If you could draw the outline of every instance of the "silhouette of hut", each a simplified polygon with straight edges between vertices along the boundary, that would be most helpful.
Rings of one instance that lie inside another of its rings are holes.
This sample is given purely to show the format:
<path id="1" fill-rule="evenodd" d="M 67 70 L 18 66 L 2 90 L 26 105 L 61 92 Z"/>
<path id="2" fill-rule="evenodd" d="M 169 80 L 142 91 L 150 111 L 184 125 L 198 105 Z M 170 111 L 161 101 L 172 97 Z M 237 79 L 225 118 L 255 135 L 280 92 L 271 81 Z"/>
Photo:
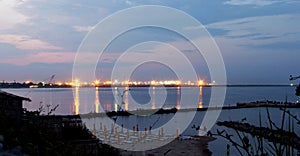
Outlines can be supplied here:
<path id="1" fill-rule="evenodd" d="M 23 101 L 26 101 L 31 102 L 31 99 L 19 96 L 9 93 L 5 92 L 0 90 L 0 115 L 8 117 L 12 119 L 17 119 L 15 120 L 20 121 L 23 114 Z"/>

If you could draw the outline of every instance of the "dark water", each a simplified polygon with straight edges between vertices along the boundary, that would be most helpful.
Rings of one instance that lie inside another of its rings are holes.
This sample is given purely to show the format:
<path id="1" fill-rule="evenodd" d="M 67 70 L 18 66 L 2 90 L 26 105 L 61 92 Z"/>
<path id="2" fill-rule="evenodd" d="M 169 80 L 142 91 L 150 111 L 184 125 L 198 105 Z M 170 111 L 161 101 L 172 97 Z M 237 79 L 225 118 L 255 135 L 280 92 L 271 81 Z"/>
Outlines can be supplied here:
<path id="1" fill-rule="evenodd" d="M 149 109 L 158 108 L 170 108 L 174 107 L 179 108 L 190 108 L 205 107 L 209 105 L 210 100 L 211 88 L 207 87 L 200 88 L 194 87 L 184 87 L 180 88 L 174 87 L 167 88 L 155 87 L 150 87 L 148 88 L 84 88 L 74 89 L 70 88 L 60 89 L 51 88 L 43 89 L 6 89 L 5 91 L 13 93 L 22 96 L 29 97 L 33 101 L 24 103 L 24 107 L 30 110 L 37 110 L 42 105 L 51 105 L 53 106 L 58 104 L 59 106 L 55 112 L 55 114 L 61 114 L 65 115 L 72 114 L 83 114 L 93 112 L 99 112 L 117 110 L 123 109 L 124 110 Z M 295 87 L 290 87 L 226 87 L 226 95 L 224 105 L 234 105 L 238 102 L 248 102 L 260 100 L 283 101 L 287 98 L 288 101 L 294 102 L 300 99 L 295 96 Z"/>

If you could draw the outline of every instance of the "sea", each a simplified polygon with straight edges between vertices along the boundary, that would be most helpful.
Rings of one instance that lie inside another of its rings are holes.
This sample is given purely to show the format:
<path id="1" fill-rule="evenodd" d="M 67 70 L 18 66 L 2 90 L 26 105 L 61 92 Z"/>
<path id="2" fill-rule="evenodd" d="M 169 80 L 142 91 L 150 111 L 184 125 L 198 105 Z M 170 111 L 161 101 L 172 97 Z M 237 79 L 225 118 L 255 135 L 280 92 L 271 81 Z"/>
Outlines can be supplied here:
<path id="1" fill-rule="evenodd" d="M 258 126 L 261 122 L 263 126 L 268 126 L 268 121 L 267 110 L 273 122 L 279 125 L 281 124 L 283 111 L 278 108 L 253 108 L 220 110 L 196 111 L 192 108 L 202 108 L 214 106 L 234 106 L 238 103 L 243 103 L 259 101 L 295 102 L 300 101 L 300 98 L 295 95 L 296 86 L 249 86 L 213 87 L 159 87 L 153 86 L 149 87 L 106 87 L 97 88 L 93 87 L 89 88 L 43 88 L 9 89 L 1 89 L 7 92 L 29 98 L 33 101 L 23 103 L 23 107 L 30 111 L 43 110 L 42 114 L 46 114 L 56 107 L 52 114 L 57 115 L 68 115 L 96 113 L 100 113 L 112 111 L 133 111 L 137 112 L 145 110 L 154 110 L 139 114 L 135 114 L 131 116 L 121 116 L 112 120 L 127 129 L 131 129 L 137 125 L 142 129 L 152 126 L 154 130 L 164 126 L 165 133 L 169 132 L 175 135 L 179 130 L 181 135 L 200 135 L 205 131 L 209 130 L 213 133 L 217 133 L 217 131 L 225 130 L 231 133 L 236 133 L 233 131 L 217 125 L 214 122 L 221 121 L 242 121 Z M 208 146 L 209 150 L 215 155 L 226 155 L 226 150 L 227 144 L 232 145 L 229 141 L 220 137 L 214 141 L 210 142 Z M 100 126 L 105 125 L 109 128 L 113 122 L 111 122 L 109 117 L 90 117 L 83 119 L 88 128 L 100 130 Z M 166 109 L 175 108 L 184 110 L 188 109 L 192 111 L 186 111 L 167 114 L 153 114 L 160 108 Z M 293 108 L 289 110 L 293 115 L 300 116 L 300 108 Z M 225 95 L 210 95 L 216 90 L 226 91 Z M 295 131 L 299 136 L 300 130 L 300 125 L 294 125 Z M 231 146 L 231 151 L 233 155 L 237 155 L 235 148 Z M 285 118 L 286 122 L 288 118 Z"/>

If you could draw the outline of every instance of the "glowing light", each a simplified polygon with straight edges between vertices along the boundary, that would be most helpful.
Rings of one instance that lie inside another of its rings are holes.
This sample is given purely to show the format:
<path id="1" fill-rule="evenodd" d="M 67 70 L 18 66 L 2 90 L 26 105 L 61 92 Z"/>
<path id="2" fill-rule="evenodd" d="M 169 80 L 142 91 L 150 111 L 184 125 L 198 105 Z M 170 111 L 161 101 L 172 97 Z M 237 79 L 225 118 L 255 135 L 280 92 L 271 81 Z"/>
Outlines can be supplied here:
<path id="1" fill-rule="evenodd" d="M 213 82 L 209 83 L 209 85 L 217 85 L 216 81 L 211 81 Z"/>
<path id="2" fill-rule="evenodd" d="M 72 86 L 76 87 L 80 87 L 81 85 L 80 80 L 79 79 L 75 79 L 72 83 Z"/>
<path id="3" fill-rule="evenodd" d="M 31 85 L 30 88 L 38 88 L 38 85 Z"/>
<path id="4" fill-rule="evenodd" d="M 295 85 L 292 83 L 289 85 L 292 87 Z"/>
<path id="5" fill-rule="evenodd" d="M 73 82 L 65 82 L 65 85 L 69 86 L 73 86 Z"/>
<path id="6" fill-rule="evenodd" d="M 115 85 L 119 84 L 118 80 L 114 80 L 113 84 Z"/>
<path id="7" fill-rule="evenodd" d="M 55 83 L 55 85 L 60 86 L 80 87 L 82 86 L 89 87 L 93 87 L 91 86 L 98 87 L 99 87 L 103 85 L 116 85 L 124 86 L 124 87 L 132 85 L 137 86 L 149 85 L 156 86 L 166 85 L 167 86 L 171 85 L 172 86 L 179 86 L 183 85 L 192 86 L 201 86 L 210 85 L 214 85 L 217 83 L 214 81 L 208 83 L 203 79 L 198 79 L 200 80 L 194 82 L 192 81 L 187 81 L 183 82 L 180 80 L 161 80 L 141 81 L 134 81 L 126 80 L 122 81 L 116 80 L 112 80 L 100 81 L 99 79 L 95 79 L 95 80 L 91 82 L 87 82 L 81 81 L 77 78 L 71 81 L 63 82 L 59 81 Z M 26 84 L 29 84 L 33 82 L 30 80 L 28 80 L 23 82 Z M 44 87 L 46 84 L 46 82 L 41 82 L 41 83 Z M 54 85 L 54 83 L 52 84 L 50 83 L 49 85 Z M 294 86 L 294 84 L 289 84 L 292 86 Z"/>
<path id="8" fill-rule="evenodd" d="M 94 86 L 99 86 L 100 85 L 100 81 L 99 80 L 95 80 L 94 82 Z"/>
<path id="9" fill-rule="evenodd" d="M 123 84 L 128 85 L 130 84 L 130 81 L 129 80 L 125 80 L 124 82 L 123 80 Z"/>
<path id="10" fill-rule="evenodd" d="M 111 85 L 112 83 L 113 82 L 108 80 L 104 82 L 104 85 Z"/>
<path id="11" fill-rule="evenodd" d="M 156 85 L 156 81 L 154 80 L 152 80 L 151 83 L 151 85 Z"/>
<path id="12" fill-rule="evenodd" d="M 205 84 L 204 81 L 205 80 L 199 80 L 198 83 L 199 86 L 203 86 Z"/>
<path id="13" fill-rule="evenodd" d="M 61 82 L 57 82 L 56 85 L 61 86 L 64 84 Z"/>

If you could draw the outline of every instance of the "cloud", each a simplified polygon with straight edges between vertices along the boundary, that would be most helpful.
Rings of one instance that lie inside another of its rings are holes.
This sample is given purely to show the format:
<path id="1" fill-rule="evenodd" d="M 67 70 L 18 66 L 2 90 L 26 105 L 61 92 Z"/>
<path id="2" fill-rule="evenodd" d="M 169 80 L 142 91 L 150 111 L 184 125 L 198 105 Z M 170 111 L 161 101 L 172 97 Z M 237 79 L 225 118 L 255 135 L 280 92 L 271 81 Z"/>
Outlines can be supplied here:
<path id="1" fill-rule="evenodd" d="M 135 3 L 131 1 L 127 0 L 125 0 L 125 3 L 130 6 L 136 5 L 135 4 Z"/>
<path id="2" fill-rule="evenodd" d="M 291 42 L 299 39 L 300 30 L 298 27 L 300 24 L 300 14 L 287 14 L 283 15 L 261 16 L 244 18 L 226 21 L 214 23 L 205 26 L 209 29 L 218 29 L 227 32 L 220 36 L 230 39 L 235 39 L 239 40 L 238 43 L 249 44 L 254 44 L 258 45 L 267 44 L 278 42 Z"/>
<path id="3" fill-rule="evenodd" d="M 4 43 L 13 45 L 17 48 L 23 50 L 62 50 L 63 48 L 56 46 L 53 45 L 49 43 L 42 41 L 38 39 L 34 39 L 29 36 L 25 35 L 4 34 L 3 34 L 0 34 L 0 43 Z"/>
<path id="4" fill-rule="evenodd" d="M 68 52 L 64 51 L 66 52 L 43 52 L 29 53 L 22 55 L 11 57 L 13 56 L 7 57 L 1 57 L 0 59 L 0 63 L 6 64 L 19 65 L 26 65 L 34 63 L 53 63 L 73 63 L 76 55 L 76 52 Z M 119 54 L 105 53 L 101 56 L 101 57 L 98 63 L 113 63 L 119 56 Z M 87 52 L 85 52 L 83 56 L 84 57 L 79 60 L 83 61 L 80 63 L 84 63 L 88 64 L 91 63 L 89 58 L 97 58 L 99 57 L 99 53 Z"/>
<path id="5" fill-rule="evenodd" d="M 75 31 L 82 32 L 87 32 L 92 30 L 96 27 L 92 26 L 73 26 L 73 28 Z"/>
<path id="6" fill-rule="evenodd" d="M 69 63 L 74 61 L 75 53 L 71 52 L 58 53 L 56 52 L 40 52 L 38 53 L 32 53 L 25 56 L 20 57 L 4 58 L 0 58 L 0 63 L 10 64 L 17 65 L 27 65 L 33 63 Z"/>
<path id="7" fill-rule="evenodd" d="M 27 17 L 16 10 L 17 6 L 23 4 L 23 1 L 17 0 L 1 0 L 0 3 L 0 30 L 10 29 L 14 27 L 17 24 L 23 23 L 29 18 Z"/>
<path id="8" fill-rule="evenodd" d="M 239 6 L 244 5 L 248 5 L 263 6 L 271 5 L 277 3 L 294 3 L 298 1 L 290 0 L 230 0 L 223 3 L 225 4 L 232 5 L 237 5 Z"/>

